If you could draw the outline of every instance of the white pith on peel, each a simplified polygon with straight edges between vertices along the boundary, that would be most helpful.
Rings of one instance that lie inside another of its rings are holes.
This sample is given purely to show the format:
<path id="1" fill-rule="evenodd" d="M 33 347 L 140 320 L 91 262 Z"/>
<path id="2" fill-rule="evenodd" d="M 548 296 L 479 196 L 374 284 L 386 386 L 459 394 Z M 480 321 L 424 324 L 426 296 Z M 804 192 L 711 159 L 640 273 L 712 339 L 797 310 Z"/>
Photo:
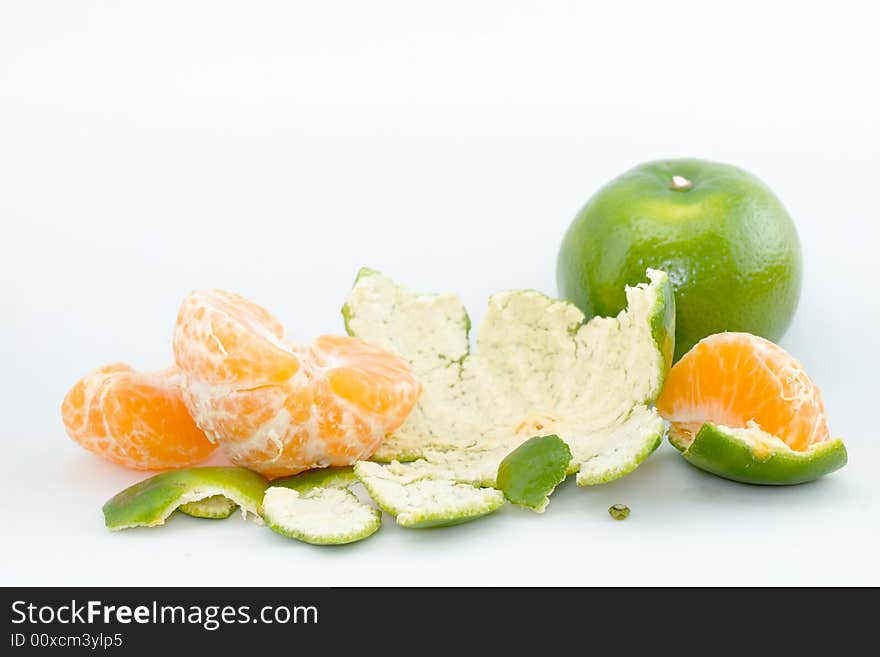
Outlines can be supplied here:
<path id="1" fill-rule="evenodd" d="M 469 345 L 469 320 L 461 300 L 453 294 L 423 295 L 411 292 L 380 273 L 365 271 L 357 280 L 345 307 L 349 333 L 406 358 L 423 387 L 421 398 L 405 423 L 386 438 L 373 460 L 413 462 L 386 465 L 358 464 L 356 472 L 383 508 L 414 510 L 413 493 L 399 489 L 436 479 L 447 483 L 432 490 L 425 504 L 437 504 L 440 495 L 452 509 L 463 490 L 453 484 L 492 488 L 500 461 L 521 443 L 535 435 L 557 434 L 570 446 L 573 456 L 570 468 L 580 485 L 602 484 L 631 472 L 660 443 L 664 423 L 651 405 L 658 394 L 668 366 L 652 331 L 652 320 L 663 311 L 666 273 L 648 269 L 649 283 L 626 288 L 628 307 L 615 318 L 595 318 L 585 323 L 583 313 L 573 305 L 533 291 L 506 292 L 492 296 L 472 354 Z"/>

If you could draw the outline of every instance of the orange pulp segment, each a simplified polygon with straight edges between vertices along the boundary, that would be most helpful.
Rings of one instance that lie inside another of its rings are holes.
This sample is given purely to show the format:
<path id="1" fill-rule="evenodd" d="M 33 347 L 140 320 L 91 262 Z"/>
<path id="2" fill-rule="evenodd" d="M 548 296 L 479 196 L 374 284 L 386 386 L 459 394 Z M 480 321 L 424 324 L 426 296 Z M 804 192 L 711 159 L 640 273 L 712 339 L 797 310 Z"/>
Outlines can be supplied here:
<path id="1" fill-rule="evenodd" d="M 799 362 L 779 346 L 752 334 L 727 332 L 709 336 L 698 343 L 671 368 L 656 406 L 661 416 L 672 423 L 672 430 L 693 437 L 705 422 L 735 428 L 745 428 L 756 425 L 765 432 L 782 439 L 792 450 L 804 451 L 814 444 L 830 438 L 821 394 Z"/>
<path id="2" fill-rule="evenodd" d="M 62 404 L 62 419 L 69 436 L 83 447 L 118 464 L 135 469 L 148 470 L 190 466 L 207 458 L 215 448 L 191 417 L 182 399 L 179 371 L 175 368 L 149 373 L 138 372 L 123 364 L 114 364 L 100 368 L 77 382 L 66 396 Z"/>
<path id="3" fill-rule="evenodd" d="M 353 337 L 320 336 L 308 348 L 285 342 L 283 326 L 264 309 L 239 295 L 216 291 L 192 293 L 181 305 L 174 337 L 175 361 L 185 375 L 184 398 L 195 420 L 211 437 L 221 443 L 232 461 L 271 478 L 296 474 L 311 468 L 348 465 L 371 456 L 387 434 L 403 424 L 422 390 L 404 359 Z"/>

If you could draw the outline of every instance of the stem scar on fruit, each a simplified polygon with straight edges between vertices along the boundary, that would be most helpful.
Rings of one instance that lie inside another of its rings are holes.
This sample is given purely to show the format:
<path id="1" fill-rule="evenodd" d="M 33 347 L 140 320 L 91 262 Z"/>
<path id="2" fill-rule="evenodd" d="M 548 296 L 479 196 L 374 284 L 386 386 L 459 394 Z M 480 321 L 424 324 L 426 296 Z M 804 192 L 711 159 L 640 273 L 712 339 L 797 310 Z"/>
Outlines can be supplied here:
<path id="1" fill-rule="evenodd" d="M 670 190 L 675 191 L 681 192 L 690 190 L 693 186 L 693 182 L 687 178 L 679 175 L 673 175 L 671 181 L 669 188 Z"/>

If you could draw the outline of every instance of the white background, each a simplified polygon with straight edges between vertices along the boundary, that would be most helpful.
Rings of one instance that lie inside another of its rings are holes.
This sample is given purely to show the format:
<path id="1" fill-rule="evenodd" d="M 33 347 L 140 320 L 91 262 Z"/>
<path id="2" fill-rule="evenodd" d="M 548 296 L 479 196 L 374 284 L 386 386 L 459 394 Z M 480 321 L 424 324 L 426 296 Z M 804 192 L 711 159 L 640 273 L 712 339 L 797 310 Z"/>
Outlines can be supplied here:
<path id="1" fill-rule="evenodd" d="M 1 584 L 859 584 L 880 584 L 880 446 L 876 416 L 879 310 L 876 276 L 880 190 L 880 49 L 872 3 L 630 2 L 133 3 L 5 2 L 0 10 L 0 342 L 2 354 Z M 61 398 L 78 377 L 101 364 L 122 360 L 142 369 L 166 366 L 177 305 L 193 287 L 222 287 L 244 293 L 276 312 L 299 342 L 343 329 L 339 308 L 360 265 L 379 268 L 419 291 L 459 291 L 478 323 L 488 294 L 505 288 L 530 287 L 555 293 L 555 256 L 562 234 L 577 210 L 601 184 L 642 160 L 691 155 L 735 163 L 761 176 L 783 199 L 799 227 L 805 258 L 804 289 L 796 320 L 782 344 L 802 361 L 824 392 L 832 432 L 848 441 L 850 465 L 815 484 L 783 489 L 747 487 L 708 476 L 687 466 L 667 444 L 625 480 L 587 490 L 564 485 L 543 517 L 511 507 L 476 523 L 445 530 L 402 530 L 386 517 L 383 529 L 368 541 L 344 548 L 314 548 L 236 518 L 219 523 L 174 517 L 165 527 L 112 534 L 104 529 L 100 509 L 107 497 L 144 476 L 101 461 L 67 439 L 58 415 Z M 633 508 L 627 522 L 610 521 L 605 509 L 617 501 Z"/>

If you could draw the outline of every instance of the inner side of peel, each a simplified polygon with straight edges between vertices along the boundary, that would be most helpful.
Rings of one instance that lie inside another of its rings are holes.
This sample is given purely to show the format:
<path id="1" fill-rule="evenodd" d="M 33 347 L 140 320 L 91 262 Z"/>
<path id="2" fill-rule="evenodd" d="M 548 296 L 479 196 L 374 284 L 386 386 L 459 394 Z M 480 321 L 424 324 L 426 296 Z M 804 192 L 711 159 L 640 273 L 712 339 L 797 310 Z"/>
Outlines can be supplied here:
<path id="1" fill-rule="evenodd" d="M 491 448 L 502 443 L 512 449 L 531 436 L 547 433 L 594 433 L 625 418 L 634 404 L 652 401 L 660 381 L 662 368 L 642 368 L 644 376 L 627 375 L 609 380 L 608 371 L 633 373 L 633 366 L 659 359 L 648 322 L 638 321 L 653 312 L 654 295 L 646 292 L 652 284 L 665 280 L 657 272 L 649 272 L 650 281 L 627 290 L 627 309 L 616 318 L 597 318 L 585 323 L 582 313 L 572 306 L 533 291 L 505 292 L 490 297 L 489 309 L 476 337 L 476 348 L 470 353 L 463 305 L 456 296 L 415 294 L 380 275 L 357 283 L 349 302 L 349 325 L 354 334 L 408 357 L 416 373 L 422 377 L 426 391 L 409 420 L 382 445 L 377 461 L 406 460 L 436 452 L 447 452 L 479 445 Z M 622 333 L 637 333 L 642 355 L 621 366 L 614 351 Z M 561 385 L 574 372 L 577 380 Z M 603 368 L 603 361 L 613 361 L 615 365 Z M 583 408 L 592 410 L 588 417 L 583 417 Z M 612 395 L 609 385 L 621 393 Z"/>
<path id="2" fill-rule="evenodd" d="M 780 437 L 765 431 L 754 421 L 748 421 L 745 426 L 734 426 L 718 423 L 711 423 L 724 433 L 730 434 L 748 444 L 756 456 L 764 457 L 774 453 L 805 454 L 813 451 L 831 438 L 827 438 L 812 443 L 804 448 L 793 447 Z M 692 445 L 699 432 L 707 423 L 693 422 L 672 422 L 669 428 L 670 441 L 680 449 L 685 450 Z"/>
<path id="3" fill-rule="evenodd" d="M 284 529 L 291 530 L 296 529 L 307 534 L 329 536 L 342 536 L 358 532 L 361 527 L 374 524 L 377 519 L 377 511 L 372 507 L 361 502 L 347 488 L 329 487 L 317 487 L 305 491 L 269 486 L 263 499 L 263 512 L 269 522 Z"/>

